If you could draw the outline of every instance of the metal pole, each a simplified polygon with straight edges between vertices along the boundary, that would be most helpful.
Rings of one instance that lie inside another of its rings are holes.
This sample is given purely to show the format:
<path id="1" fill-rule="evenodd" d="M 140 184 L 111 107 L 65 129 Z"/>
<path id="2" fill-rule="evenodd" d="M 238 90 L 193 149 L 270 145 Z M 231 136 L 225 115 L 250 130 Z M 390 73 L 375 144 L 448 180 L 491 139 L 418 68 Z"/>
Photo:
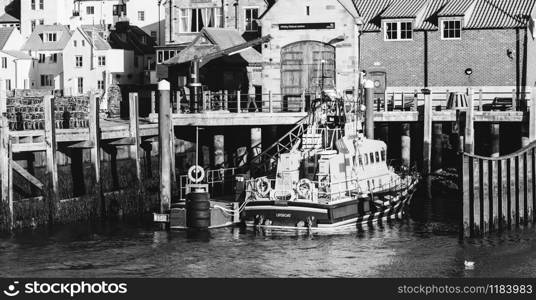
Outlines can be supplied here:
<path id="1" fill-rule="evenodd" d="M 198 166 L 199 146 L 199 128 L 200 127 L 196 126 L 196 152 L 195 161 L 195 165 Z"/>

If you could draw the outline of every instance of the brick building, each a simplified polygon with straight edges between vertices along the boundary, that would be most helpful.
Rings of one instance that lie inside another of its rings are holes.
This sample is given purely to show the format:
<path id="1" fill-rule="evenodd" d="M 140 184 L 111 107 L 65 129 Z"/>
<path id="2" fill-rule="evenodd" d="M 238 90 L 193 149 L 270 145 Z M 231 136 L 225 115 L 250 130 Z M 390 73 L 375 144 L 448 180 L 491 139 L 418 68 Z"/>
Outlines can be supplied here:
<path id="1" fill-rule="evenodd" d="M 280 94 L 284 103 L 295 101 L 290 99 L 298 99 L 302 93 L 317 93 L 323 88 L 336 88 L 340 90 L 351 89 L 356 86 L 359 77 L 358 58 L 358 43 L 357 34 L 361 20 L 352 0 L 279 0 L 261 17 L 262 35 L 270 35 L 274 38 L 263 46 L 263 70 L 262 74 L 263 94 L 270 92 Z"/>
<path id="2" fill-rule="evenodd" d="M 536 53 L 534 35 L 535 0 L 504 1 L 500 0 L 356 0 L 356 7 L 363 19 L 363 25 L 360 35 L 360 68 L 372 73 L 382 81 L 386 82 L 387 92 L 419 89 L 426 86 L 436 91 L 449 90 L 464 90 L 468 87 L 480 88 L 493 91 L 524 91 L 527 86 L 532 87 L 536 78 Z"/>

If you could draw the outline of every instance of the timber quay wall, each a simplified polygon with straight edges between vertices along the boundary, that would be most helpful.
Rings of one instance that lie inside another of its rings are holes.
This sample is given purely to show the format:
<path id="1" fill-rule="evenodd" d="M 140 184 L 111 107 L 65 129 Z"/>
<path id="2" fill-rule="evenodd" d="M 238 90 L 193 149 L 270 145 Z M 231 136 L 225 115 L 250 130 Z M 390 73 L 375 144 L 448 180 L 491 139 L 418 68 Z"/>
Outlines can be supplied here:
<path id="1" fill-rule="evenodd" d="M 163 91 L 151 96 L 151 113 L 148 118 L 139 118 L 137 93 L 130 93 L 128 99 L 128 120 L 110 119 L 99 115 L 97 96 L 72 101 L 83 109 L 74 109 L 68 118 L 64 111 L 70 111 L 72 103 L 52 96 L 33 97 L 40 108 L 30 111 L 38 117 L 15 115 L 18 111 L 13 105 L 1 107 L 0 137 L 1 203 L 0 230 L 18 229 L 53 223 L 67 223 L 93 219 L 137 216 L 163 210 L 169 203 L 162 205 L 162 172 L 159 159 L 162 149 L 170 152 L 171 178 L 165 189 L 171 186 L 171 199 L 176 199 L 179 192 L 177 171 L 191 166 L 193 159 L 181 159 L 181 163 L 175 160 L 189 150 L 177 140 L 194 141 L 195 128 L 201 127 L 199 143 L 200 164 L 205 168 L 224 168 L 239 165 L 267 150 L 307 115 L 307 111 L 316 95 L 302 94 L 291 106 L 280 96 L 269 92 L 268 97 L 227 92 L 220 98 L 213 95 L 199 95 L 201 106 L 195 110 L 183 109 L 178 97 L 170 97 L 167 90 L 168 107 L 157 111 Z M 482 150 L 481 155 L 498 156 L 499 128 L 510 130 L 502 136 L 519 140 L 520 148 L 534 139 L 535 121 L 529 111 L 534 111 L 531 96 L 512 93 L 499 95 L 468 89 L 465 94 L 469 103 L 466 107 L 452 107 L 447 104 L 451 94 L 443 92 L 423 91 L 392 93 L 381 99 L 366 97 L 368 110 L 366 116 L 367 135 L 386 141 L 390 149 L 388 155 L 391 159 L 401 160 L 404 165 L 417 164 L 422 174 L 427 178 L 425 186 L 430 190 L 429 175 L 443 166 L 444 140 L 449 133 L 452 137 L 454 152 L 459 153 L 475 147 Z M 162 110 L 169 113 L 169 143 L 160 146 L 161 132 L 167 128 L 159 128 Z M 484 109 L 497 97 L 505 98 L 511 96 L 511 106 L 503 111 Z M 475 129 L 491 132 L 475 136 Z M 10 103 L 1 98 L 4 93 L 0 92 L 0 103 Z M 509 146 L 507 141 L 500 146 Z"/>

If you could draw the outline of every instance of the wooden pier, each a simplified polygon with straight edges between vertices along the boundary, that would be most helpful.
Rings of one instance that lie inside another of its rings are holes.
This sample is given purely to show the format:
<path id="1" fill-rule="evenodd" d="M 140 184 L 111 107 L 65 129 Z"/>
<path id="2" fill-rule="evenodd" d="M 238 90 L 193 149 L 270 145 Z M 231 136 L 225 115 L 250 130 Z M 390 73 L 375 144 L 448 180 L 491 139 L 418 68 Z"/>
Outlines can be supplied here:
<path id="1" fill-rule="evenodd" d="M 127 214 L 126 210 L 139 212 L 166 211 L 178 193 L 177 156 L 180 151 L 181 139 L 193 141 L 187 134 L 194 128 L 205 128 L 198 152 L 202 153 L 204 167 L 229 168 L 245 165 L 252 168 L 257 164 L 273 161 L 279 150 L 301 142 L 302 124 L 313 99 L 319 95 L 302 94 L 293 101 L 271 92 L 265 95 L 246 95 L 239 92 L 225 91 L 221 93 L 200 95 L 199 112 L 191 113 L 182 109 L 177 93 L 164 85 L 151 98 L 151 112 L 148 118 L 139 118 L 139 98 L 136 92 L 128 96 L 129 120 L 102 118 L 99 114 L 97 97 L 89 97 L 88 122 L 76 128 L 62 128 L 58 115 L 57 100 L 50 96 L 43 97 L 43 128 L 27 130 L 14 130 L 8 119 L 8 108 L 1 106 L 0 140 L 1 199 L 9 229 L 26 227 L 36 219 L 35 223 L 63 222 L 121 214 Z M 429 175 L 441 164 L 442 146 L 440 136 L 448 124 L 457 124 L 459 139 L 469 153 L 464 154 L 464 162 L 472 166 L 463 173 L 480 182 L 482 172 L 506 172 L 499 160 L 512 161 L 517 173 L 511 178 L 523 183 L 527 194 L 522 195 L 516 190 L 517 199 L 529 199 L 534 187 L 528 184 L 535 176 L 528 177 L 535 159 L 527 152 L 519 153 L 513 158 L 496 157 L 492 159 L 473 155 L 475 142 L 474 123 L 490 124 L 496 137 L 501 124 L 522 124 L 528 134 L 524 142 L 535 139 L 536 118 L 520 105 L 529 95 L 512 94 L 512 107 L 505 111 L 487 111 L 483 109 L 496 94 L 469 90 L 465 93 L 469 103 L 467 109 L 452 109 L 447 107 L 448 94 L 427 90 L 411 93 L 391 94 L 383 103 L 366 91 L 367 109 L 366 127 L 368 136 L 373 137 L 377 128 L 376 138 L 384 139 L 390 128 L 400 127 L 400 137 L 388 143 L 400 147 L 399 153 L 390 155 L 401 159 L 406 167 L 419 162 L 423 175 Z M 484 189 L 463 197 L 473 201 L 467 207 L 473 207 L 484 198 L 479 195 L 495 195 Z M 495 228 L 495 223 L 474 223 L 474 217 L 467 224 L 470 232 L 483 232 L 482 228 Z M 30 162 L 24 163 L 26 154 L 42 158 L 43 172 L 36 171 Z M 16 177 L 21 178 L 31 187 L 31 195 L 20 194 L 20 188 L 15 188 Z M 80 188 L 78 192 L 66 195 L 62 192 L 64 179 Z M 129 164 L 126 170 L 119 167 L 118 155 Z M 72 179 L 66 179 L 63 169 L 70 165 Z M 160 155 L 159 168 L 152 168 L 152 159 Z M 528 220 L 532 213 L 523 211 L 520 220 Z M 119 178 L 125 174 L 131 177 L 121 184 Z M 492 180 L 487 186 L 496 187 Z M 527 157 L 526 162 L 518 157 Z M 421 148 L 411 150 L 416 145 Z"/>

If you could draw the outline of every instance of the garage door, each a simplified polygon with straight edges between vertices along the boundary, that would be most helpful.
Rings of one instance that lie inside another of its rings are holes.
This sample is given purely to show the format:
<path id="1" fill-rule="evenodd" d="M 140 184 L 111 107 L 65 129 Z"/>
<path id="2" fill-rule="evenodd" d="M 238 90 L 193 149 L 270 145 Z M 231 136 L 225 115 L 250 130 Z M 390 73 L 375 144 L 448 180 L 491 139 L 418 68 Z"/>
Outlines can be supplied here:
<path id="1" fill-rule="evenodd" d="M 281 59 L 281 91 L 283 95 L 288 97 L 299 96 L 304 91 L 307 93 L 313 93 L 320 92 L 322 88 L 327 89 L 335 87 L 335 48 L 330 45 L 315 41 L 304 41 L 288 45 L 282 48 Z"/>

